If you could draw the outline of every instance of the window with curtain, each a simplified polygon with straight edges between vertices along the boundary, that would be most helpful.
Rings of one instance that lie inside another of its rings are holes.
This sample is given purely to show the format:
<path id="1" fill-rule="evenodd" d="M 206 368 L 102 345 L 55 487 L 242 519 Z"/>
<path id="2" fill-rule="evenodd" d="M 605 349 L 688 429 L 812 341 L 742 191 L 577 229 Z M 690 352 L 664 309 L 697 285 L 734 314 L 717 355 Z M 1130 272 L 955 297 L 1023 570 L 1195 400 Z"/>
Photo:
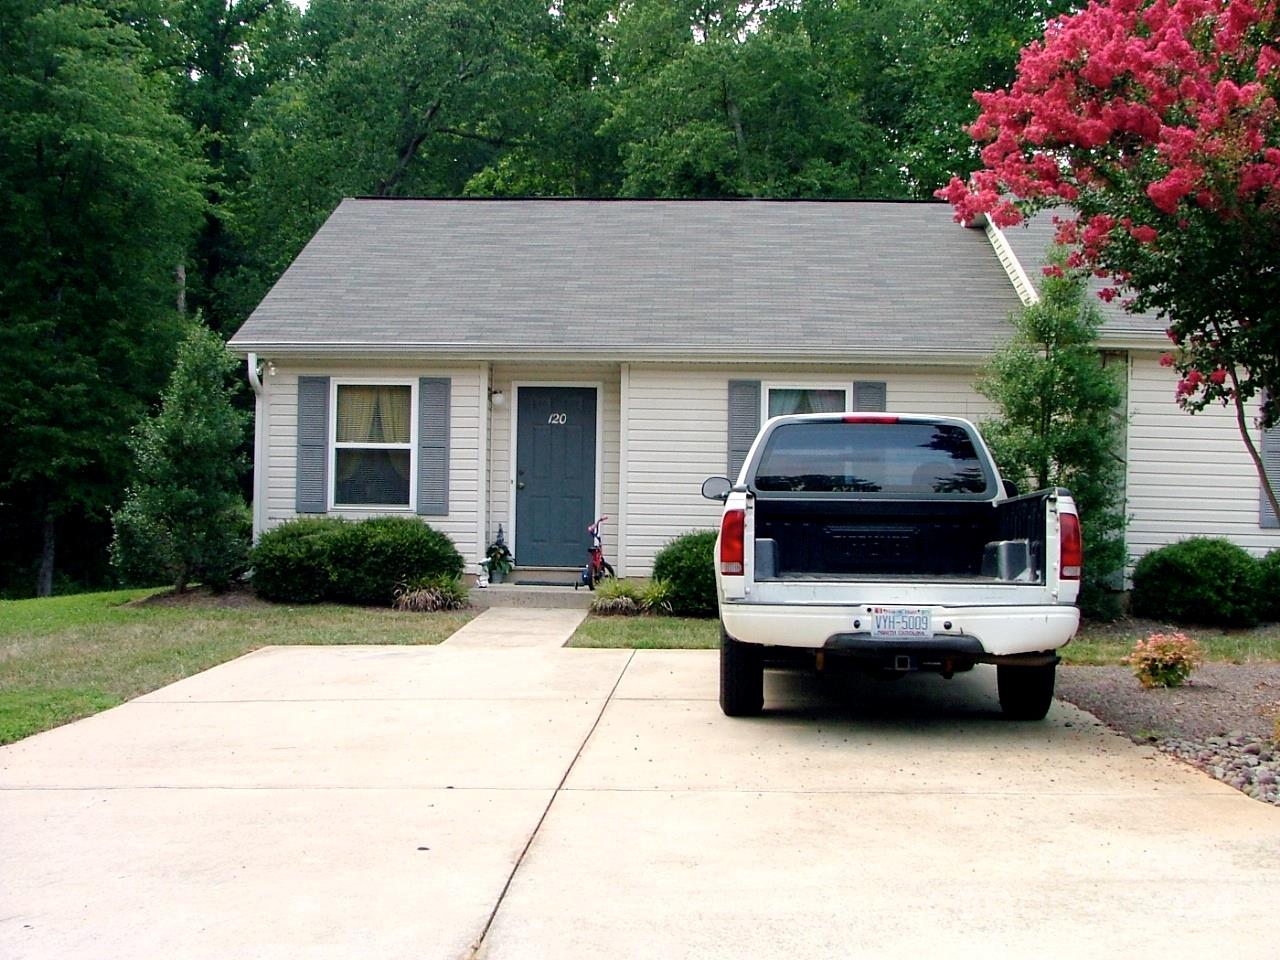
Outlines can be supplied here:
<path id="1" fill-rule="evenodd" d="M 769 387 L 767 395 L 767 418 L 797 414 L 841 412 L 847 409 L 847 392 L 841 388 L 791 388 Z"/>
<path id="2" fill-rule="evenodd" d="M 409 385 L 338 384 L 334 441 L 334 506 L 410 506 L 410 482 L 412 466 L 411 413 L 413 388 Z"/>

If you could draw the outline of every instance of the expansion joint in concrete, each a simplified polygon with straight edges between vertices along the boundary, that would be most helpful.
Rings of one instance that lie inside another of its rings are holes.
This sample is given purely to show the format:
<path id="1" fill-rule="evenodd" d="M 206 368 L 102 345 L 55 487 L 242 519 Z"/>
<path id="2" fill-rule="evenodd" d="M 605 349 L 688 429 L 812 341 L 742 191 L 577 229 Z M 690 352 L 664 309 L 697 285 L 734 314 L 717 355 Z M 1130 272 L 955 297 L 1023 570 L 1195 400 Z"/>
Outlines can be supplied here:
<path id="1" fill-rule="evenodd" d="M 557 798 L 564 789 L 567 781 L 588 743 L 594 734 L 606 710 L 613 699 L 635 655 L 633 649 L 620 670 L 613 686 L 604 700 L 590 728 L 583 738 L 572 760 L 566 768 L 507 878 L 481 933 L 466 954 L 465 960 L 480 960 L 486 939 L 511 887 Z"/>

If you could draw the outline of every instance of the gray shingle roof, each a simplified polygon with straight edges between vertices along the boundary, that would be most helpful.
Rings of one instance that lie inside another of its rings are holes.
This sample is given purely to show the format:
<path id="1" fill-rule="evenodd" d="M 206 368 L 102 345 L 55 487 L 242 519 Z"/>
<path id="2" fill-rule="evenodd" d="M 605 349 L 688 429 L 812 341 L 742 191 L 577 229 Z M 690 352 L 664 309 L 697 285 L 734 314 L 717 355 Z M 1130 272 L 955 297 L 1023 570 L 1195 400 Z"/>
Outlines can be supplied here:
<path id="1" fill-rule="evenodd" d="M 1029 218 L 1020 225 L 1002 229 L 1007 241 L 1031 281 L 1038 287 L 1043 277 L 1043 267 L 1048 263 L 1048 254 L 1053 244 L 1056 227 L 1053 222 L 1055 211 L 1045 210 Z M 1121 302 L 1124 294 L 1108 303 L 1096 297 L 1097 293 L 1109 284 L 1098 278 L 1090 278 L 1090 291 L 1104 319 L 1101 337 L 1104 343 L 1109 340 L 1147 340 L 1167 346 L 1164 330 L 1167 324 L 1149 314 L 1130 314 L 1123 309 Z M 1061 210 L 1057 213 L 1062 216 L 1072 215 L 1070 210 Z"/>
<path id="2" fill-rule="evenodd" d="M 937 203 L 709 201 L 344 200 L 233 338 L 232 347 L 261 352 L 439 352 L 486 357 L 536 353 L 589 353 L 614 359 L 643 358 L 974 356 L 987 353 L 1009 333 L 1005 318 L 1020 304 L 984 233 L 954 225 L 950 206 Z"/>

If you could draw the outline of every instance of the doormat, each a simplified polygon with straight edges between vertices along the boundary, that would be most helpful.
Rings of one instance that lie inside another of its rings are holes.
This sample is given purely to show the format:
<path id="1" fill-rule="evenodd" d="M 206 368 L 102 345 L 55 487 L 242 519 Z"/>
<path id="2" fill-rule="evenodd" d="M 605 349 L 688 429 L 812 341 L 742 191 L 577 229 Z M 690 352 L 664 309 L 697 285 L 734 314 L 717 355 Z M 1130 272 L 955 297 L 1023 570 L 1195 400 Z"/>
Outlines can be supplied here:
<path id="1" fill-rule="evenodd" d="M 555 587 L 572 587 L 575 585 L 573 581 L 554 581 L 532 580 L 520 580 L 512 585 L 519 586 L 532 586 Z"/>

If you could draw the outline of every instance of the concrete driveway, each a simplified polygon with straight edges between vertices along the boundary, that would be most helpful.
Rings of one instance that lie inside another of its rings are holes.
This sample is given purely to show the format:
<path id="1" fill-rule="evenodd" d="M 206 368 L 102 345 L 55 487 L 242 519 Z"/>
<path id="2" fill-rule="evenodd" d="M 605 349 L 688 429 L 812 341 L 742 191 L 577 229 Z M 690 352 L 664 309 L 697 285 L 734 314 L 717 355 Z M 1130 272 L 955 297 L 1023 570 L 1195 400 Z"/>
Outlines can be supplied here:
<path id="1" fill-rule="evenodd" d="M 947 683 L 932 677 L 826 686 L 786 675 L 769 676 L 767 717 L 734 721 L 718 712 L 715 653 L 437 647 L 267 648 L 84 721 L 0 749 L 0 958 L 446 958 L 1149 957 L 1276 957 L 1275 891 L 1280 888 L 1280 812 L 1104 730 L 1088 715 L 1058 704 L 1045 724 L 1011 724 L 998 719 L 992 671 L 981 669 Z"/>

